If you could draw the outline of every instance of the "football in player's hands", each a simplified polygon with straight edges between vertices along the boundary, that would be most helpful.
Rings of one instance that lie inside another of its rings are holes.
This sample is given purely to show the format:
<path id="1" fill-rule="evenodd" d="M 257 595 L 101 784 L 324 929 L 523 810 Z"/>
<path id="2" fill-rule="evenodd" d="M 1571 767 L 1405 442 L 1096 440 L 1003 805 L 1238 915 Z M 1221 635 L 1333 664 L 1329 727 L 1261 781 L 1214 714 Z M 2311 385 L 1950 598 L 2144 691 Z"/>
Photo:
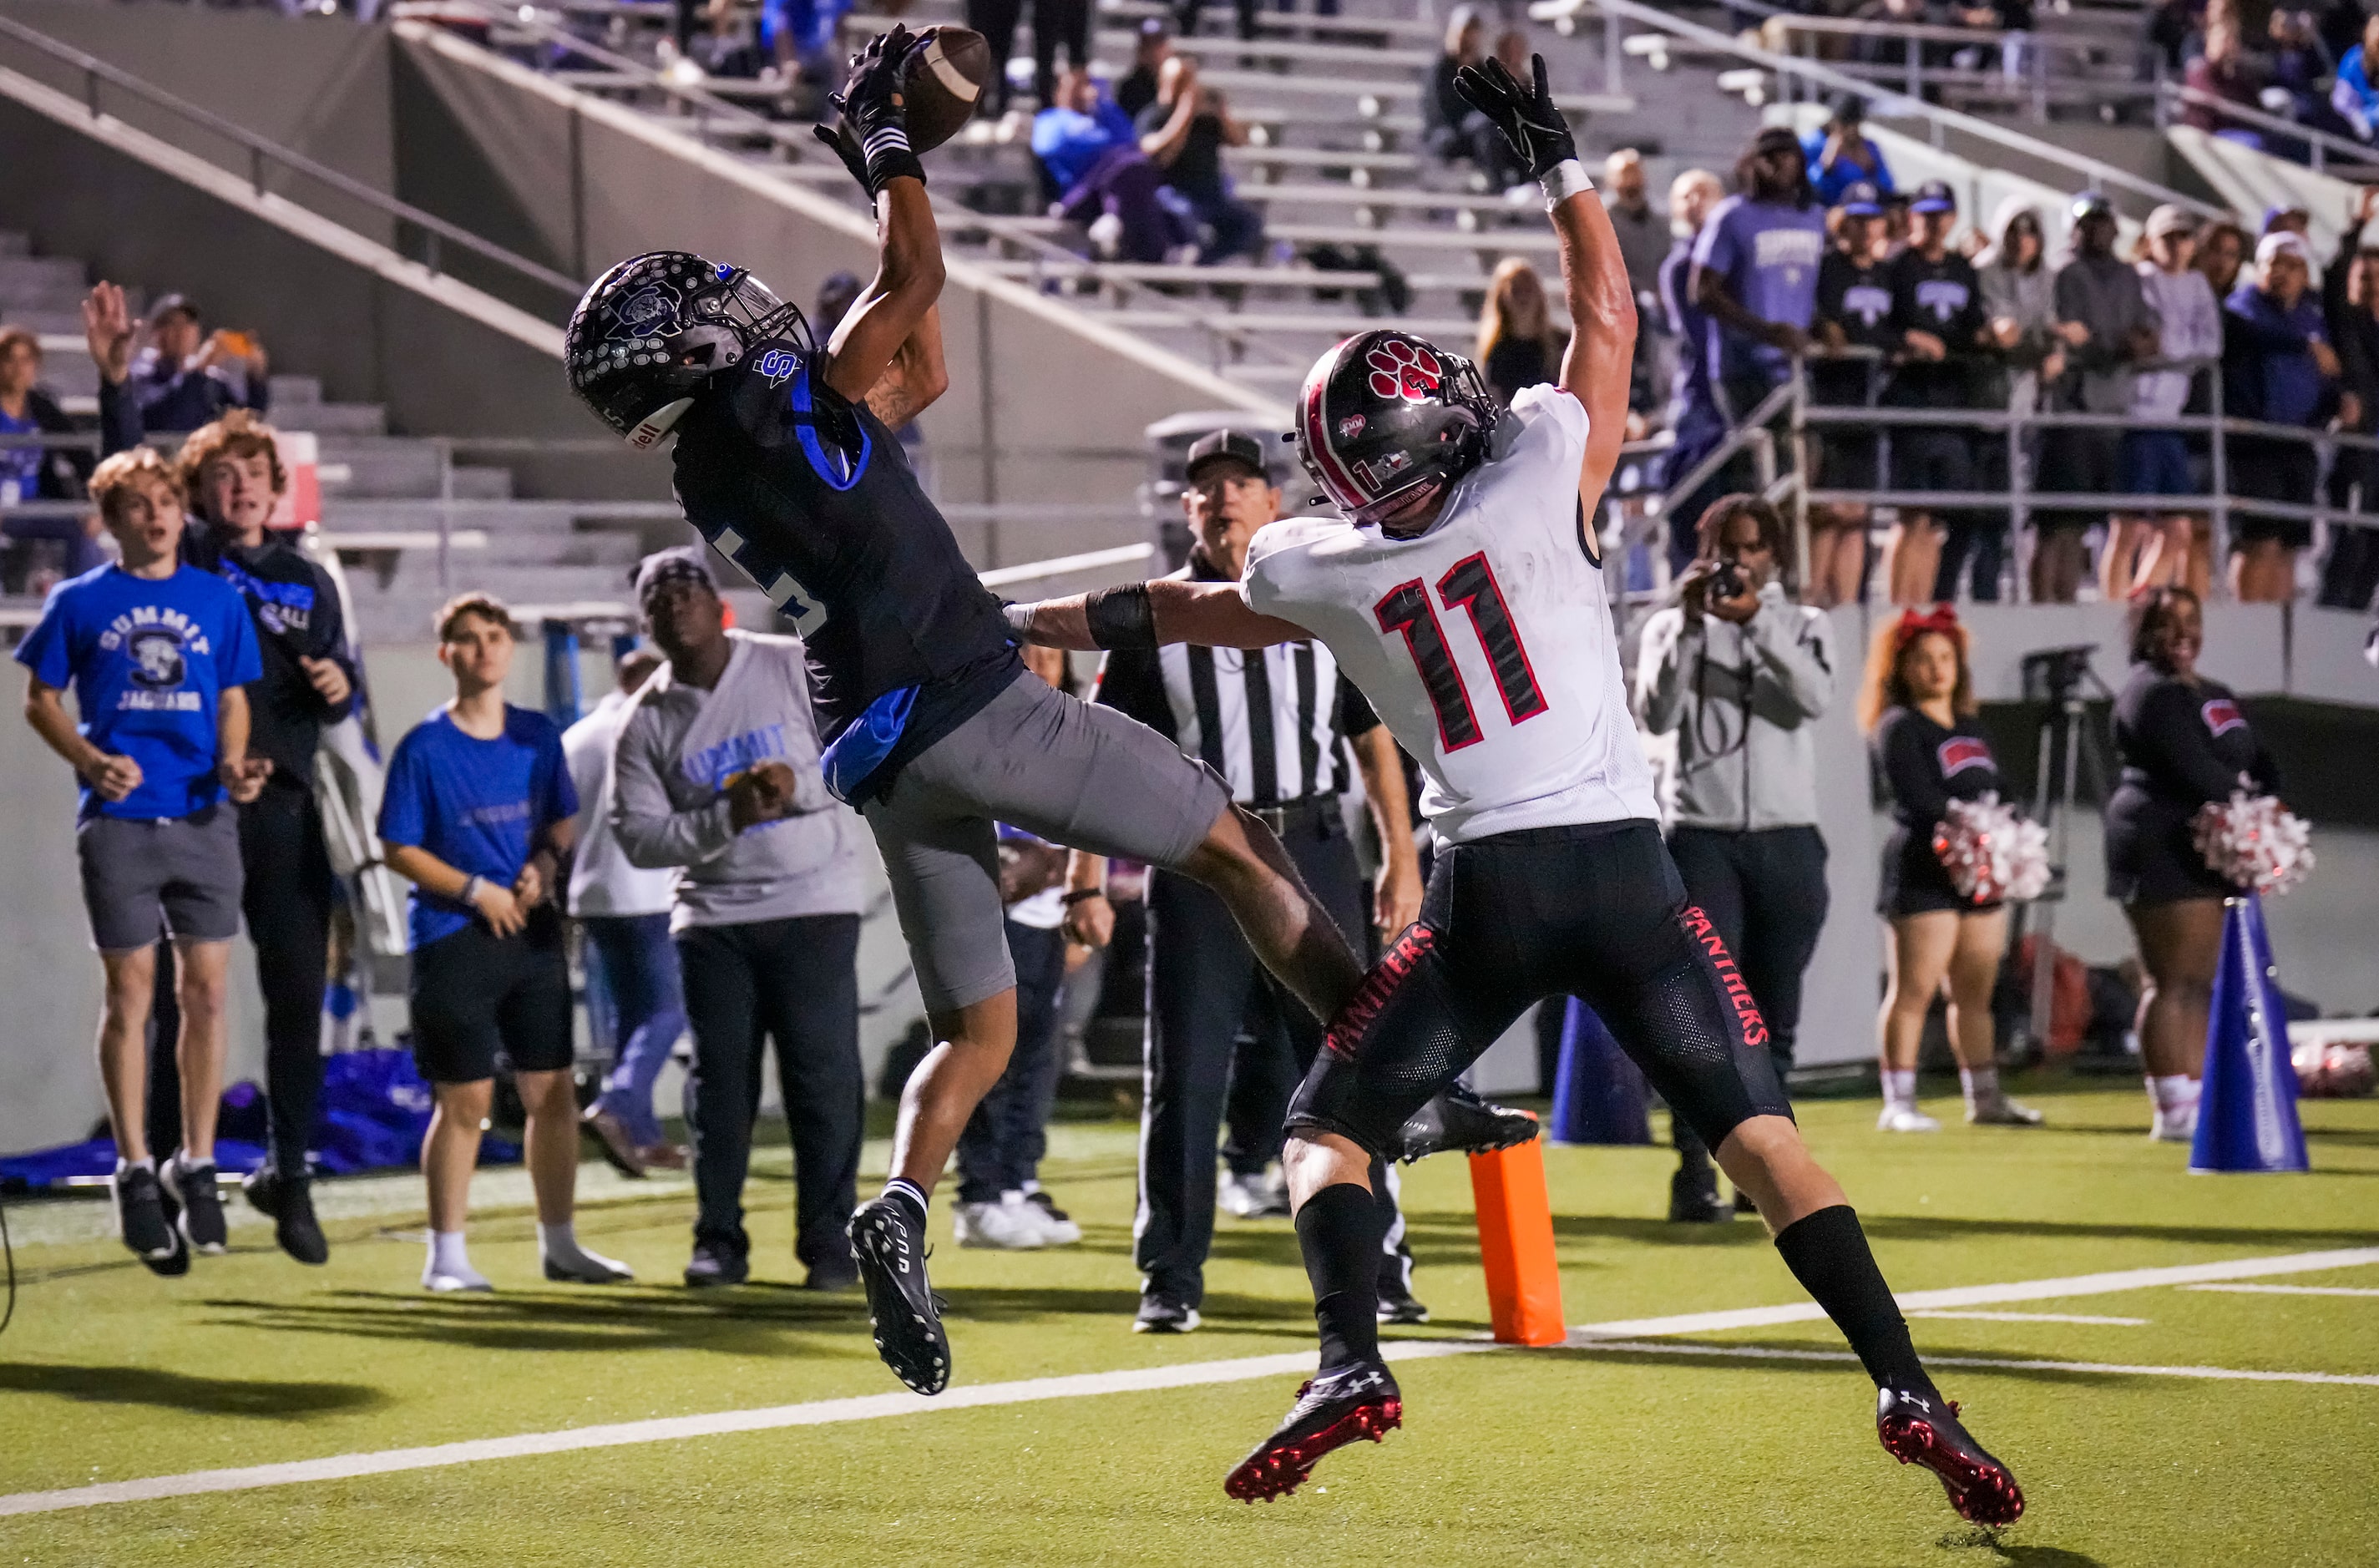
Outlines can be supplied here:
<path id="1" fill-rule="evenodd" d="M 870 118 L 874 99 L 900 119 L 913 153 L 923 153 L 946 142 L 972 118 L 993 75 L 992 53 L 983 34 L 961 27 L 936 27 L 913 37 L 898 24 L 852 60 L 852 75 L 843 92 L 829 98 L 843 117 L 839 128 L 827 139 L 850 163 L 858 156 L 859 124 Z"/>

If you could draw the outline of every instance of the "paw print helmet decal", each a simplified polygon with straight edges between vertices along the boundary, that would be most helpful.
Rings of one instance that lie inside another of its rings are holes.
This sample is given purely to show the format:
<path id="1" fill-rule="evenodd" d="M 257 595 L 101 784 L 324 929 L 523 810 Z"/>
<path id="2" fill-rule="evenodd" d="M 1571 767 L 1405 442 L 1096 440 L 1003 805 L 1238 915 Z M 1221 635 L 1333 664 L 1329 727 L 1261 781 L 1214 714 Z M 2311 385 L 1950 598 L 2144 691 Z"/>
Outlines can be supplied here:
<path id="1" fill-rule="evenodd" d="M 1320 356 L 1299 393 L 1295 440 L 1304 466 L 1330 501 L 1353 522 L 1369 525 L 1408 510 L 1458 480 L 1485 458 L 1488 435 L 1501 415 L 1472 362 L 1440 349 L 1417 334 L 1381 329 L 1350 337 Z"/>

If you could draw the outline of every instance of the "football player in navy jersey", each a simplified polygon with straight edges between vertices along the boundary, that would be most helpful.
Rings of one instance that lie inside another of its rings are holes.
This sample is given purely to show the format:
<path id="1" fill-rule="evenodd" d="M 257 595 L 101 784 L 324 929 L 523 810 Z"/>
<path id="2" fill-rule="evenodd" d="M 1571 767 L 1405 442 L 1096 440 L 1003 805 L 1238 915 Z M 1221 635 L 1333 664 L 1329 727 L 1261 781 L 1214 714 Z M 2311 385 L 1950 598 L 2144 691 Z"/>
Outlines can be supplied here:
<path id="1" fill-rule="evenodd" d="M 1053 842 L 1172 868 L 1210 887 L 1227 903 L 1261 959 L 1318 1019 L 1334 1017 L 1361 981 L 1361 967 L 1268 829 L 1233 806 L 1221 778 L 1142 725 L 1059 694 L 1024 669 L 997 600 L 983 587 L 892 433 L 946 389 L 936 302 L 945 276 L 935 220 L 901 116 L 900 85 L 918 40 L 897 26 L 859 54 L 839 108 L 878 219 L 876 274 L 825 344 L 815 343 L 802 316 L 744 270 L 668 250 L 620 262 L 591 285 L 568 327 L 565 358 L 574 391 L 634 447 L 651 449 L 673 433 L 675 489 L 690 523 L 763 589 L 803 637 L 829 789 L 862 813 L 878 841 L 936 1042 L 903 1092 L 887 1189 L 855 1212 L 851 1230 L 881 1355 L 906 1384 L 928 1394 L 947 1386 L 951 1355 L 924 1270 L 926 1201 L 971 1113 L 1005 1068 L 1016 1034 L 1015 977 L 1003 929 L 995 823 L 1005 823 Z M 1119 637 L 1147 620 L 1146 597 L 1120 594 L 1102 602 L 1102 622 Z"/>

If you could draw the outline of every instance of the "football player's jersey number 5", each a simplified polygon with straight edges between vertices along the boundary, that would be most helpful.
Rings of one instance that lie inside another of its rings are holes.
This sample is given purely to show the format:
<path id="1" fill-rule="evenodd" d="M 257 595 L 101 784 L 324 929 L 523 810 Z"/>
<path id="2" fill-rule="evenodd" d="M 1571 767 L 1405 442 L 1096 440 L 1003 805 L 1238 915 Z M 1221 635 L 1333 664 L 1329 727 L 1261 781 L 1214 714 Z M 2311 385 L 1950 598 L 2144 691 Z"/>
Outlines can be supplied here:
<path id="1" fill-rule="evenodd" d="M 1483 732 L 1424 583 L 1416 578 L 1395 587 L 1375 604 L 1375 617 L 1383 633 L 1402 634 L 1436 717 L 1443 750 L 1451 752 L 1480 742 Z M 1488 658 L 1509 721 L 1516 724 L 1548 711 L 1526 652 L 1491 565 L 1482 552 L 1459 561 L 1438 579 L 1436 592 L 1448 611 L 1464 610 Z"/>

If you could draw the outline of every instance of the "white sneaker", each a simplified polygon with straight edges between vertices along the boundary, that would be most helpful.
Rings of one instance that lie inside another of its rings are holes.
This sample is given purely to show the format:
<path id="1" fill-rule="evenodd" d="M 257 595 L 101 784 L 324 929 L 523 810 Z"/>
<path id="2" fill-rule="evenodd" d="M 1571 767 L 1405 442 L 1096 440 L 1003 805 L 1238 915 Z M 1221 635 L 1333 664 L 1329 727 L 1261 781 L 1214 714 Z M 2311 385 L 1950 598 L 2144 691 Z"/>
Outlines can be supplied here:
<path id="1" fill-rule="evenodd" d="M 2193 1142 L 2195 1128 L 2195 1106 L 2191 1106 L 2176 1110 L 2156 1112 L 2150 1134 L 2153 1141 L 2186 1143 Z"/>
<path id="2" fill-rule="evenodd" d="M 494 1287 L 491 1283 L 475 1271 L 451 1272 L 430 1268 L 426 1268 L 420 1283 L 426 1291 L 436 1294 L 465 1293 L 493 1293 Z"/>
<path id="3" fill-rule="evenodd" d="M 2043 1113 L 2014 1101 L 2002 1094 L 1994 1100 L 1969 1111 L 1966 1119 L 1970 1125 L 2019 1126 L 2040 1126 L 2045 1120 Z"/>
<path id="4" fill-rule="evenodd" d="M 1029 1214 L 1002 1201 L 960 1202 L 956 1208 L 955 1235 L 960 1247 L 1017 1250 L 1040 1248 L 1047 1244 L 1046 1234 L 1035 1212 Z"/>
<path id="5" fill-rule="evenodd" d="M 1081 1241 L 1083 1234 L 1080 1224 L 1057 1207 L 1053 1200 L 1037 1190 L 1031 1192 L 1013 1190 L 1002 1194 L 1002 1207 L 1020 1210 L 1042 1231 L 1045 1246 L 1072 1246 Z"/>
<path id="6" fill-rule="evenodd" d="M 1938 1131 L 1941 1126 L 1938 1120 L 1914 1109 L 1887 1105 L 1879 1116 L 1877 1125 L 1878 1130 L 1895 1133 L 1927 1133 Z"/>
<path id="7" fill-rule="evenodd" d="M 1217 1204 L 1226 1212 L 1241 1219 L 1255 1217 L 1264 1208 L 1266 1197 L 1265 1184 L 1262 1176 L 1245 1176 L 1226 1172 L 1217 1185 Z"/>

